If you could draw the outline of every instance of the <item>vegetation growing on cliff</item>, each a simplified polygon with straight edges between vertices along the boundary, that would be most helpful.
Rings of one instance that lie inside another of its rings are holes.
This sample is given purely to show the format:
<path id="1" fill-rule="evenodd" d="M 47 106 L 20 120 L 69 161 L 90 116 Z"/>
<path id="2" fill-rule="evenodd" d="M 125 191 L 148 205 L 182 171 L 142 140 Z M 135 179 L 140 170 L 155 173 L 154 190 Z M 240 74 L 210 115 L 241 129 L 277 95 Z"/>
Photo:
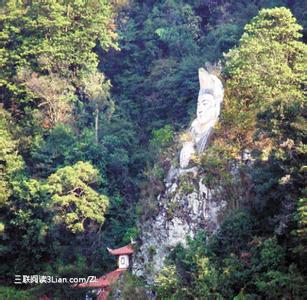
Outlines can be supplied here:
<path id="1" fill-rule="evenodd" d="M 66 287 L 44 287 L 26 292 L 12 289 L 15 274 L 97 275 L 107 270 L 113 263 L 105 251 L 106 247 L 120 246 L 137 236 L 136 219 L 147 217 L 156 210 L 155 195 L 163 189 L 163 178 L 176 154 L 175 142 L 182 129 L 187 128 L 194 114 L 198 88 L 197 69 L 209 62 L 222 64 L 226 95 L 220 123 L 205 154 L 195 159 L 195 163 L 205 168 L 207 184 L 220 185 L 233 213 L 225 220 L 219 232 L 206 243 L 202 233 L 185 248 L 178 246 L 169 258 L 169 264 L 159 277 L 158 295 L 162 299 L 192 299 L 207 296 L 242 299 L 246 297 L 285 298 L 299 298 L 303 296 L 304 243 L 306 239 L 306 191 L 304 187 L 306 126 L 303 90 L 306 66 L 306 5 L 304 0 L 296 1 L 190 1 L 172 0 L 150 1 L 108 1 L 102 0 L 82 1 L 8 1 L 1 1 L 0 32 L 0 223 L 1 241 L 0 250 L 3 261 L 0 274 L 4 280 L 0 293 L 9 299 L 25 299 L 46 293 L 60 299 L 70 295 Z M 132 278 L 124 289 L 129 300 L 129 291 L 136 291 L 138 282 Z M 234 183 L 230 174 L 235 164 L 241 179 Z M 253 167 L 249 167 L 242 154 L 248 150 Z M 290 8 L 261 9 L 278 6 Z M 21 286 L 26 290 L 33 286 Z"/>
<path id="2" fill-rule="evenodd" d="M 208 243 L 203 235 L 190 242 L 187 249 L 178 247 L 170 256 L 170 263 L 159 276 L 157 289 L 161 299 L 197 299 L 205 295 L 217 298 L 251 298 L 259 296 L 275 299 L 284 297 L 302 299 L 304 294 L 303 274 L 305 250 L 303 245 L 306 240 L 305 218 L 302 212 L 306 210 L 302 200 L 306 195 L 305 188 L 304 166 L 306 154 L 306 128 L 303 87 L 305 78 L 307 46 L 299 41 L 301 27 L 297 24 L 290 11 L 284 8 L 262 10 L 246 27 L 238 46 L 225 55 L 226 100 L 219 126 L 211 145 L 196 161 L 203 167 L 206 173 L 205 179 L 211 178 L 213 186 L 220 186 L 224 191 L 222 199 L 228 199 L 230 209 L 241 209 L 225 220 L 216 234 L 209 238 Z M 231 177 L 234 168 L 238 170 L 236 178 Z M 248 149 L 249 158 L 244 158 Z"/>

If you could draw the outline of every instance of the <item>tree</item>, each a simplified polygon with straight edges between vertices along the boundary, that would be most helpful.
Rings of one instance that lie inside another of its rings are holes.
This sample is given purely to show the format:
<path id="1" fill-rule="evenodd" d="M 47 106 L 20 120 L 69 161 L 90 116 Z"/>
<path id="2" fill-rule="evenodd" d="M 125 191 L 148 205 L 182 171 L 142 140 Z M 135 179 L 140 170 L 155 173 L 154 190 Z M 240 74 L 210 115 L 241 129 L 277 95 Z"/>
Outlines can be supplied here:
<path id="1" fill-rule="evenodd" d="M 5 220 L 5 230 L 2 239 L 1 252 L 9 260 L 1 266 L 1 274 L 7 274 L 14 275 L 14 272 L 20 274 L 26 271 L 35 273 L 42 270 L 46 267 L 46 263 L 54 253 L 49 234 L 51 219 L 51 215 L 48 206 L 49 198 L 45 189 L 41 181 L 34 179 L 30 179 L 23 174 L 11 180 L 12 188 L 12 192 L 6 209 L 3 211 Z M 12 261 L 15 264 L 13 269 L 11 265 Z"/>
<path id="2" fill-rule="evenodd" d="M 41 103 L 36 99 L 40 97 L 43 104 L 47 101 L 49 109 L 54 105 L 59 104 L 63 106 L 65 102 L 59 100 L 54 103 L 48 101 L 64 94 L 69 90 L 69 86 L 73 85 L 77 92 L 83 78 L 96 71 L 98 64 L 98 59 L 93 49 L 97 44 L 103 49 L 116 48 L 112 8 L 108 1 L 103 0 L 95 1 L 49 1 L 30 3 L 26 1 L 9 0 L 1 8 L 0 28 L 1 32 L 1 44 L 0 60 L 1 64 L 0 81 L 2 90 L 1 99 L 5 104 L 6 108 L 10 108 L 15 114 L 19 112 L 25 113 L 26 107 Z M 25 68 L 36 73 L 35 78 L 28 80 L 28 87 L 36 92 L 36 97 L 29 95 L 24 83 L 16 80 L 16 76 Z M 40 84 L 51 86 L 43 90 L 38 89 Z"/>
<path id="3" fill-rule="evenodd" d="M 110 95 L 109 91 L 110 85 L 110 81 L 106 81 L 102 73 L 95 72 L 89 75 L 89 77 L 85 79 L 84 86 L 84 91 L 86 95 L 92 102 L 94 106 L 95 122 L 94 121 L 95 127 L 95 136 L 97 145 L 99 141 L 99 121 L 100 111 L 104 112 L 110 117 L 114 110 L 114 103 L 110 99 Z"/>
<path id="4" fill-rule="evenodd" d="M 157 277 L 156 279 L 157 285 L 157 290 L 159 295 L 161 299 L 180 299 L 181 295 L 181 287 L 180 289 L 179 279 L 176 273 L 176 268 L 174 265 L 170 265 L 163 268 L 160 273 Z"/>
<path id="5" fill-rule="evenodd" d="M 12 193 L 12 182 L 17 175 L 23 171 L 24 167 L 24 162 L 22 158 L 18 153 L 17 146 L 18 141 L 14 140 L 11 133 L 9 129 L 11 121 L 8 113 L 4 111 L 0 105 L 0 172 L 0 207 L 8 205 L 8 200 Z"/>
<path id="6" fill-rule="evenodd" d="M 104 221 L 104 215 L 108 206 L 108 198 L 104 195 L 99 194 L 94 188 L 99 188 L 101 181 L 98 172 L 91 164 L 79 161 L 75 165 L 62 168 L 48 177 L 46 188 L 51 195 L 52 206 L 55 213 L 54 221 L 57 223 L 63 222 L 67 228 L 73 232 L 94 231 L 102 225 Z"/>
<path id="7" fill-rule="evenodd" d="M 240 40 L 239 46 L 233 49 L 225 56 L 226 62 L 226 74 L 229 79 L 227 82 L 228 94 L 226 100 L 226 106 L 227 112 L 224 116 L 223 120 L 226 127 L 231 124 L 231 129 L 234 133 L 234 139 L 243 147 L 251 147 L 257 114 L 263 108 L 270 105 L 274 101 L 278 99 L 283 99 L 290 102 L 292 98 L 302 99 L 303 95 L 300 87 L 303 83 L 304 58 L 306 55 L 306 46 L 298 40 L 303 36 L 298 32 L 303 28 L 297 24 L 295 19 L 289 10 L 285 8 L 275 8 L 273 9 L 263 9 L 259 13 L 250 23 L 245 26 L 245 32 Z M 244 128 L 244 132 L 238 128 Z"/>
<path id="8" fill-rule="evenodd" d="M 77 146 L 77 137 L 74 131 L 69 125 L 59 124 L 52 128 L 49 132 L 48 136 L 36 135 L 33 139 L 31 146 L 30 153 L 31 169 L 32 173 L 37 175 L 42 178 L 46 178 L 53 173 L 59 168 L 75 163 L 77 160 L 81 160 Z M 91 159 L 88 156 L 87 160 Z"/>
<path id="9" fill-rule="evenodd" d="M 72 116 L 72 112 L 73 108 L 72 104 L 75 99 L 74 90 L 72 86 L 67 83 L 67 81 L 60 78 L 56 74 L 51 74 L 47 76 L 40 76 L 36 73 L 30 73 L 23 69 L 22 79 L 25 83 L 28 89 L 34 94 L 34 98 L 40 99 L 40 103 L 38 107 L 42 113 L 42 117 L 37 116 L 43 120 L 41 122 L 45 128 L 53 128 L 57 125 L 63 123 L 68 123 Z"/>
<path id="10" fill-rule="evenodd" d="M 161 128 L 156 130 L 153 130 L 152 135 L 153 136 L 151 140 L 150 141 L 150 146 L 152 149 L 152 151 L 157 152 L 154 154 L 157 154 L 162 151 L 168 146 L 170 146 L 173 141 L 174 137 L 174 133 L 172 128 L 171 125 L 168 124 Z"/>
<path id="11" fill-rule="evenodd" d="M 199 174 L 206 174 L 206 185 L 218 188 L 229 209 L 250 205 L 247 211 L 232 215 L 222 224 L 214 237 L 198 236 L 188 242 L 186 247 L 178 246 L 169 259 L 170 263 L 163 272 L 158 290 L 159 297 L 182 299 L 218 298 L 252 299 L 257 297 L 272 298 L 302 298 L 303 245 L 306 234 L 306 193 L 304 189 L 305 121 L 304 105 L 301 91 L 304 49 L 299 36 L 299 27 L 285 8 L 262 11 L 246 28 L 246 33 L 239 42 L 244 26 L 261 8 L 288 5 L 304 25 L 304 1 L 271 0 L 267 1 L 167 0 L 156 1 L 100 0 L 46 0 L 42 1 L 9 0 L 0 2 L 0 97 L 4 110 L 0 109 L 0 252 L 4 259 L 0 269 L 6 284 L 10 285 L 14 274 L 44 274 L 70 277 L 103 274 L 112 264 L 104 246 L 116 247 L 126 244 L 130 238 L 138 235 L 137 222 L 140 195 L 147 200 L 146 214 L 156 210 L 156 195 L 165 188 L 162 180 L 177 154 L 177 132 L 188 125 L 194 114 L 198 89 L 197 68 L 218 60 L 232 46 L 239 45 L 226 56 L 226 97 L 221 124 L 213 134 L 214 144 L 200 160 Z M 54 298 L 78 298 L 75 288 L 71 294 L 66 288 L 45 286 L 36 289 Z M 32 298 L 37 296 L 4 287 L 0 292 L 0 298 Z M 123 297 L 145 297 L 131 280 L 123 291 Z M 248 146 L 252 149 L 252 162 L 242 163 L 242 153 Z M 117 37 L 122 51 L 117 51 Z M 297 199 L 299 209 L 295 211 Z"/>

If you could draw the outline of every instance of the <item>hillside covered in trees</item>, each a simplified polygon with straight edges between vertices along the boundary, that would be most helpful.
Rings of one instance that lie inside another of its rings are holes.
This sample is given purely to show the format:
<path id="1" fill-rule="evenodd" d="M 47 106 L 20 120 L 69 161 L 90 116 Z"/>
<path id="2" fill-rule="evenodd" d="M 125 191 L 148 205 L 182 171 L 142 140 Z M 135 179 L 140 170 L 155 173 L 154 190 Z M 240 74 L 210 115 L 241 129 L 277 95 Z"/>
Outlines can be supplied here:
<path id="1" fill-rule="evenodd" d="M 120 285 L 121 299 L 188 299 L 301 299 L 306 298 L 306 242 L 307 238 L 306 145 L 306 68 L 307 46 L 306 1 L 270 0 L 228 0 L 186 1 L 176 0 L 142 1 L 130 0 L 26 1 L 0 0 L 0 232 L 1 236 L 0 299 L 37 299 L 43 295 L 56 299 L 84 299 L 85 291 L 58 284 L 14 284 L 15 274 L 44 274 L 62 277 L 100 276 L 114 268 L 114 262 L 105 249 L 123 246 L 140 237 L 140 225 L 157 215 L 159 208 L 157 197 L 165 190 L 164 180 L 174 159 L 178 156 L 179 146 L 196 113 L 196 101 L 199 88 L 197 73 L 202 66 L 216 74 L 223 82 L 225 93 L 219 121 L 204 152 L 193 157 L 193 165 L 197 167 L 207 187 L 218 187 L 219 197 L 227 203 L 227 211 L 221 219 L 219 229 L 212 234 L 200 226 L 195 237 L 188 238 L 185 246 L 178 244 L 170 253 L 153 286 L 148 286 L 143 279 L 128 271 Z M 182 193 L 188 193 L 190 178 L 182 177 L 181 183 Z"/>

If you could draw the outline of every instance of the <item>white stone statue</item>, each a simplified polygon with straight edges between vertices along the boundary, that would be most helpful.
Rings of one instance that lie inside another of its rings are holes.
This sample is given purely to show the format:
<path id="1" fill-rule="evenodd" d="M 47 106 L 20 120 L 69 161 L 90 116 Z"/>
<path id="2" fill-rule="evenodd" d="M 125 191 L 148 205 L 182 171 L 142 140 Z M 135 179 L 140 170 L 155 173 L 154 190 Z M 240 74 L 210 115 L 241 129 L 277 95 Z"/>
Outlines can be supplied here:
<path id="1" fill-rule="evenodd" d="M 205 149 L 211 132 L 218 120 L 221 105 L 224 93 L 223 86 L 220 80 L 215 75 L 209 74 L 204 68 L 200 68 L 198 72 L 199 75 L 200 89 L 198 97 L 197 110 L 197 117 L 193 121 L 186 139 L 183 144 L 183 147 L 180 154 L 180 168 L 187 168 L 192 155 L 196 153 L 201 153 Z"/>

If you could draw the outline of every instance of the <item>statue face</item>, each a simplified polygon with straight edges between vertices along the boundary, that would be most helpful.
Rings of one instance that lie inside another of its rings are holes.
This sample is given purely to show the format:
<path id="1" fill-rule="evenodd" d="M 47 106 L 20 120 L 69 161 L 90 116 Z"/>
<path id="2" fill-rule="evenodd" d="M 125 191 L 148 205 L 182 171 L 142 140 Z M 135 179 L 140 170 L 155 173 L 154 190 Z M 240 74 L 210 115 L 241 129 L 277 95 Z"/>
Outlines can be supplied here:
<path id="1" fill-rule="evenodd" d="M 198 98 L 197 115 L 197 120 L 198 118 L 201 122 L 202 119 L 208 119 L 209 116 L 214 113 L 215 109 L 215 106 L 214 99 L 213 95 L 206 92 L 202 93 L 201 92 Z"/>

